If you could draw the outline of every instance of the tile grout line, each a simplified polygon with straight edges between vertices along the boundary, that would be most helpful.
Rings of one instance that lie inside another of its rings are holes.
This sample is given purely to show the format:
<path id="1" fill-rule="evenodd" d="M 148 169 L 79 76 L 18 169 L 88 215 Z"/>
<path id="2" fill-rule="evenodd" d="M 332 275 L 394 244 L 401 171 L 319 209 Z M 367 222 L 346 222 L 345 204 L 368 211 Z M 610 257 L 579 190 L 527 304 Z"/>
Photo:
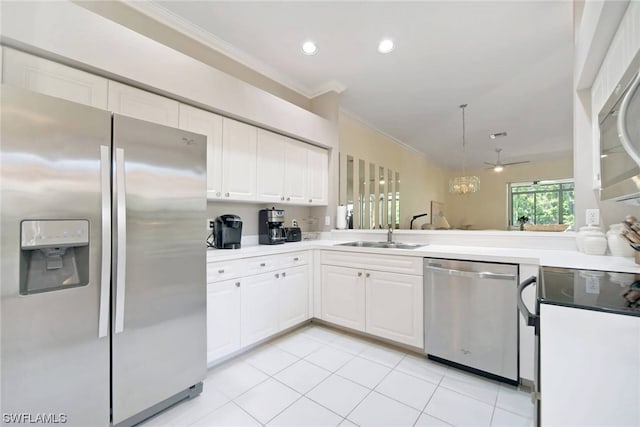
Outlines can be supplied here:
<path id="1" fill-rule="evenodd" d="M 424 406 L 421 412 L 421 414 L 426 414 L 424 415 L 433 416 L 426 412 L 426 409 L 429 404 L 439 389 L 448 369 L 447 367 L 447 369 L 438 382 L 438 383 L 432 394 Z M 449 423 L 445 421 L 448 425 Z M 433 417 L 436 418 L 438 417 Z M 417 424 L 417 419 L 416 422 Z"/>
<path id="2" fill-rule="evenodd" d="M 370 390 L 363 398 L 345 417 L 348 421 L 356 423 L 348 419 L 348 416 L 360 406 L 364 400 L 366 400 L 369 395 L 374 392 L 376 387 L 396 368 L 391 368 L 378 382 Z M 396 366 L 406 357 L 406 353 L 401 360 L 397 362 Z M 404 405 L 410 408 L 412 408 L 411 407 L 405 404 L 402 405 Z M 372 361 L 371 361 L 373 363 L 377 363 Z M 388 396 L 384 395 L 382 395 L 386 397 Z M 336 373 L 336 375 L 340 375 L 338 374 Z M 348 378 L 344 378 L 347 379 L 348 381 Z M 364 359 L 367 360 L 369 359 Z M 380 365 L 383 366 L 385 365 Z M 403 402 L 398 402 L 401 403 Z M 418 417 L 419 419 L 419 414 Z"/>

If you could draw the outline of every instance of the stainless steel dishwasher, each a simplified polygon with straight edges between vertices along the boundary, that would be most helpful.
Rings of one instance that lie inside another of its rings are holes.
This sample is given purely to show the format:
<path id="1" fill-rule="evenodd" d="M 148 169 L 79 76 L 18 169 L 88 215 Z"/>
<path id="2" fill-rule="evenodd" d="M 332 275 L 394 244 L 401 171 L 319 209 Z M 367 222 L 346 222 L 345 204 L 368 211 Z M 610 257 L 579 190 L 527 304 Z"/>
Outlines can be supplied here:
<path id="1" fill-rule="evenodd" d="M 425 351 L 430 359 L 442 362 L 511 384 L 517 384 L 519 379 L 518 362 L 518 317 L 517 301 L 518 265 L 429 258 L 424 258 L 424 291 Z"/>

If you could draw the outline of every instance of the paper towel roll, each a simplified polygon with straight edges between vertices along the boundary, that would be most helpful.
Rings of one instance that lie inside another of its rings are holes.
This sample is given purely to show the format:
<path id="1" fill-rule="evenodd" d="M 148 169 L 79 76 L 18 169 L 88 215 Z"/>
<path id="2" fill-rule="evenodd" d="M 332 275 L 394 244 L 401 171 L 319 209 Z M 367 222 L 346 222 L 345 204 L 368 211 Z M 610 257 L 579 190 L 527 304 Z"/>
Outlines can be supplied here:
<path id="1" fill-rule="evenodd" d="M 347 227 L 347 222 L 346 218 L 347 214 L 347 207 L 343 205 L 339 205 L 338 207 L 337 205 L 336 224 L 336 228 L 339 229 L 346 229 Z"/>

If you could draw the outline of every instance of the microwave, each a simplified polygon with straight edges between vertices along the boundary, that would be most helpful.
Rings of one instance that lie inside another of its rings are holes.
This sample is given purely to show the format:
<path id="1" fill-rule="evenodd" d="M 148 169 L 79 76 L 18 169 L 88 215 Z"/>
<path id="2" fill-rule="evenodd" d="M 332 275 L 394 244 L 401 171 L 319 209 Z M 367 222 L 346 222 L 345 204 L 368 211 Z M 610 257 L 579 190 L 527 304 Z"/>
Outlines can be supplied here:
<path id="1" fill-rule="evenodd" d="M 601 200 L 612 200 L 640 204 L 640 57 L 640 53 L 636 57 L 616 88 L 605 104 L 598 117 L 600 132 Z"/>

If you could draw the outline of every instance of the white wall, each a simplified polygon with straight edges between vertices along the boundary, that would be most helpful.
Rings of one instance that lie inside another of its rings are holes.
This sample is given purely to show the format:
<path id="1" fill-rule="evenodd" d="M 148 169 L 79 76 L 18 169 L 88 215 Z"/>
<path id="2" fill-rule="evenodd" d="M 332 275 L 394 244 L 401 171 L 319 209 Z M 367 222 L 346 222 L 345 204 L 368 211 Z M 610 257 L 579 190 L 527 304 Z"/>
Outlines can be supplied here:
<path id="1" fill-rule="evenodd" d="M 339 131 L 340 151 L 343 155 L 352 155 L 356 164 L 360 158 L 365 160 L 368 169 L 370 163 L 375 164 L 376 168 L 382 166 L 400 174 L 400 228 L 408 228 L 412 216 L 421 213 L 430 212 L 430 201 L 445 201 L 447 187 L 447 175 L 448 171 L 430 160 L 425 155 L 406 147 L 346 112 L 341 111 L 338 126 Z M 430 222 L 430 217 L 424 217 L 414 221 L 414 228 L 419 229 L 422 224 Z"/>
<path id="2" fill-rule="evenodd" d="M 640 48 L 640 3 L 636 1 L 630 2 L 626 1 L 614 2 L 591 1 L 585 2 L 581 22 L 576 22 L 575 33 L 575 44 L 576 60 L 574 73 L 574 176 L 576 181 L 575 202 L 576 226 L 583 226 L 586 222 L 585 209 L 600 209 L 601 217 L 601 224 L 605 226 L 621 221 L 627 214 L 640 215 L 640 207 L 618 202 L 607 201 L 601 202 L 597 188 L 598 160 L 597 118 L 601 105 L 613 90 L 620 77 Z M 603 90 L 602 98 L 593 94 L 596 90 Z M 598 105 L 591 105 L 594 99 L 602 100 Z M 597 89 L 593 82 L 598 83 Z M 611 68 L 616 72 L 610 73 Z"/>
<path id="3" fill-rule="evenodd" d="M 507 184 L 515 182 L 523 182 L 537 180 L 562 179 L 573 178 L 573 158 L 569 155 L 559 158 L 555 158 L 523 164 L 508 166 L 499 174 L 490 169 L 482 169 L 466 170 L 467 175 L 477 175 L 480 179 L 480 192 L 464 195 L 447 194 L 445 208 L 445 216 L 452 227 L 459 228 L 469 225 L 471 229 L 481 229 L 504 230 L 508 229 L 508 197 Z M 452 173 L 449 177 L 453 177 L 458 174 Z"/>

